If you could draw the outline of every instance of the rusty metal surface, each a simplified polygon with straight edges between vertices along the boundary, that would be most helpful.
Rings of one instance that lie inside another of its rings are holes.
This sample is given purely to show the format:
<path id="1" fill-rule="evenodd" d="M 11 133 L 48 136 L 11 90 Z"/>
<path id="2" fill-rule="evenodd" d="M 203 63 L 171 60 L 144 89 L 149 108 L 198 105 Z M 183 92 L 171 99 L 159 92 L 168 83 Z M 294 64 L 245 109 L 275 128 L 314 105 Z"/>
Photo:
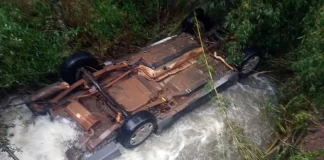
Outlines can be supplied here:
<path id="1" fill-rule="evenodd" d="M 199 43 L 187 34 L 182 34 L 170 40 L 157 45 L 146 48 L 139 53 L 125 58 L 121 63 L 114 64 L 107 66 L 103 69 L 93 73 L 93 77 L 104 90 L 111 95 L 116 102 L 127 111 L 133 114 L 143 110 L 155 109 L 154 114 L 157 118 L 163 118 L 171 116 L 184 109 L 186 105 L 197 98 L 204 88 L 204 86 L 210 78 L 206 68 L 205 63 L 199 63 L 198 59 L 202 52 L 202 48 L 199 47 Z M 64 116 L 69 116 L 79 123 L 81 127 L 88 131 L 93 128 L 94 133 L 84 139 L 87 143 L 87 147 L 92 151 L 120 127 L 125 120 L 107 105 L 103 96 L 99 94 L 96 88 L 86 80 L 81 79 L 66 89 L 61 90 L 53 99 L 48 100 L 53 103 L 53 108 L 54 114 Z M 229 69 L 221 62 L 207 55 L 208 64 L 213 68 L 215 75 L 212 80 L 218 80 L 228 73 Z M 208 45 L 211 52 L 220 49 L 218 42 Z"/>
<path id="2" fill-rule="evenodd" d="M 153 107 L 166 103 L 166 99 L 164 98 L 160 98 L 158 99 L 157 99 L 149 103 L 148 103 L 142 107 L 136 109 L 132 111 L 133 113 L 134 114 L 140 111 L 147 110 L 149 110 L 149 108 Z"/>
<path id="3" fill-rule="evenodd" d="M 32 107 L 35 111 L 40 112 L 44 112 L 45 110 L 43 109 L 45 108 L 40 105 L 35 103 L 33 103 L 29 106 Z"/>
<path id="4" fill-rule="evenodd" d="M 171 61 L 160 67 L 156 69 L 151 69 L 151 68 L 144 65 L 140 65 L 138 68 L 139 72 L 139 74 L 151 80 L 159 81 L 165 78 L 170 75 L 175 74 L 185 69 L 195 63 L 196 63 L 198 57 L 202 52 L 202 48 L 197 48 L 187 52 L 182 56 Z"/>
<path id="5" fill-rule="evenodd" d="M 85 130 L 88 130 L 92 127 L 99 122 L 98 119 L 85 108 L 84 108 L 82 104 L 81 104 L 77 101 L 75 101 L 71 103 L 66 107 L 66 111 L 69 115 L 71 117 L 81 125 Z"/>
<path id="6" fill-rule="evenodd" d="M 195 40 L 194 39 L 191 35 L 187 34 L 180 34 L 179 36 L 175 37 L 170 40 L 160 44 L 149 47 L 141 51 L 140 53 L 143 53 L 142 59 L 148 63 L 149 65 L 153 65 L 153 64 L 158 62 L 164 59 L 165 58 L 180 52 L 184 50 L 186 50 L 186 48 L 190 48 L 190 46 L 195 46 L 195 48 L 198 48 L 199 47 L 199 43 Z M 193 48 L 189 49 L 192 50 Z"/>
<path id="7" fill-rule="evenodd" d="M 109 127 L 111 128 L 109 128 L 102 133 L 96 138 L 89 140 L 87 144 L 87 148 L 91 151 L 93 151 L 96 146 L 97 146 L 107 138 L 117 129 L 122 125 L 118 123 L 114 123 L 114 124 Z"/>
<path id="8" fill-rule="evenodd" d="M 51 98 L 50 102 L 55 103 L 62 99 L 65 96 L 75 89 L 81 85 L 85 83 L 85 81 L 84 79 L 80 79 L 68 88 L 52 99 Z M 105 73 L 114 70 L 122 68 L 127 67 L 127 64 L 125 63 L 119 63 L 114 65 L 106 66 L 101 70 L 98 71 L 94 73 L 93 74 L 94 77 L 97 78 L 104 74 Z"/>
<path id="9" fill-rule="evenodd" d="M 154 95 L 154 96 L 158 97 L 161 93 L 162 92 L 162 88 L 159 83 L 155 81 L 151 81 L 140 75 L 136 76 L 137 79 L 141 81 L 141 84 L 142 82 L 144 86 L 145 85 Z"/>
<path id="10" fill-rule="evenodd" d="M 150 101 L 151 99 L 150 97 L 154 96 L 153 92 L 152 92 L 142 83 L 135 77 L 134 77 L 127 79 L 118 83 L 117 83 L 108 89 L 108 91 L 118 103 L 122 106 L 128 111 L 132 111 L 144 105 Z"/>
<path id="11" fill-rule="evenodd" d="M 55 83 L 44 88 L 38 91 L 30 97 L 31 101 L 34 102 L 41 99 L 48 98 L 48 97 L 53 95 L 65 89 L 68 89 L 70 87 L 68 83 L 64 82 L 59 82 Z"/>
<path id="12" fill-rule="evenodd" d="M 164 83 L 163 84 L 167 90 L 164 93 L 165 96 L 172 95 L 172 94 L 180 91 L 184 91 L 189 88 L 190 88 L 194 85 L 209 78 L 208 74 L 204 71 L 195 66 L 191 66 L 191 67 L 165 80 L 160 82 L 160 83 Z"/>
<path id="13" fill-rule="evenodd" d="M 97 118 L 97 119 L 101 122 L 92 127 L 95 132 L 94 133 L 94 134 L 89 141 L 89 143 L 92 143 L 93 140 L 98 141 L 98 137 L 99 137 L 110 128 L 111 131 L 111 126 L 113 126 L 116 122 L 117 114 L 113 111 L 107 106 L 102 98 L 97 96 L 90 96 L 92 97 L 88 97 L 82 98 L 79 100 L 82 105 Z M 85 146 L 90 149 L 87 142 L 87 145 Z M 95 142 L 99 144 L 102 142 Z M 104 140 L 104 138 L 100 138 L 103 140 Z"/>
<path id="14" fill-rule="evenodd" d="M 89 130 L 89 133 L 87 134 L 89 134 L 87 138 L 85 138 L 78 148 L 83 148 L 89 141 L 94 135 L 94 131 L 91 127 Z"/>

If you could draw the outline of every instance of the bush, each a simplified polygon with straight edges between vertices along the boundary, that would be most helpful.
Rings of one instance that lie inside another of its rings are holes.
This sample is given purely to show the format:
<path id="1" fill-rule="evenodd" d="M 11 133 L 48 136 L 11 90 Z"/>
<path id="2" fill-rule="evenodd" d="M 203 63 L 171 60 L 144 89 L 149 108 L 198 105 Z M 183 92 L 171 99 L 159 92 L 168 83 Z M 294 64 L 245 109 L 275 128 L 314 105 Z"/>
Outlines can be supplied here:
<path id="1" fill-rule="evenodd" d="M 274 107 L 268 107 L 268 116 L 272 118 L 276 125 L 277 129 L 277 139 L 281 140 L 268 151 L 278 151 L 274 159 L 306 159 L 311 157 L 306 155 L 300 156 L 302 152 L 297 149 L 301 138 L 310 124 L 316 124 L 316 121 L 323 116 L 324 92 L 323 94 L 324 84 L 324 32 L 323 28 L 324 24 L 324 14 L 323 1 L 317 0 L 283 0 L 279 1 L 275 0 L 243 0 L 237 1 L 238 7 L 229 11 L 226 17 L 225 26 L 237 37 L 236 41 L 228 43 L 226 48 L 232 61 L 236 62 L 240 60 L 240 52 L 245 46 L 255 45 L 260 48 L 268 57 L 268 63 L 267 68 L 276 71 L 290 71 L 289 79 L 283 82 L 280 104 Z M 287 73 L 277 72 L 282 76 Z"/>
<path id="2" fill-rule="evenodd" d="M 10 9 L 1 6 L 0 11 L 0 74 L 1 72 L 0 81 L 0 87 L 9 87 L 13 85 L 23 85 L 31 83 L 41 83 L 42 80 L 45 80 L 44 76 L 51 74 L 56 73 L 59 63 L 60 65 L 61 60 L 66 54 L 63 48 L 65 40 L 63 35 L 60 31 L 50 28 L 43 27 L 48 23 L 52 23 L 49 21 L 44 21 L 39 16 L 41 15 L 33 15 L 34 20 L 28 21 L 29 15 L 25 15 L 17 8 L 10 8 Z M 50 6 L 46 6 L 48 10 Z"/>
<path id="3" fill-rule="evenodd" d="M 117 6 L 109 1 L 95 1 L 93 5 L 94 8 L 92 21 L 91 19 L 88 24 L 91 32 L 92 32 L 93 36 L 100 38 L 102 40 L 107 41 L 111 40 L 115 37 L 117 36 L 121 29 L 123 29 L 123 13 L 121 9 L 117 8 Z"/>
<path id="4" fill-rule="evenodd" d="M 117 57 L 130 52 L 134 52 L 132 45 L 138 46 L 142 46 L 159 32 L 160 17 L 162 17 L 163 5 L 168 6 L 169 1 L 141 1 L 127 0 L 118 2 L 114 1 L 105 1 L 97 0 L 80 2 L 76 0 L 69 1 L 65 0 L 50 1 L 40 0 L 25 1 L 21 0 L 5 0 L 0 2 L 0 74 L 0 87 L 5 88 L 9 88 L 16 85 L 40 85 L 49 83 L 56 79 L 50 79 L 49 76 L 53 75 L 57 75 L 58 68 L 65 56 L 77 50 L 91 49 L 98 57 Z M 162 23 L 167 25 L 167 22 Z"/>
<path id="5" fill-rule="evenodd" d="M 324 92 L 323 94 L 324 86 L 324 33 L 323 27 L 324 25 L 324 9 L 321 5 L 321 3 L 313 7 L 312 12 L 310 12 L 304 20 L 305 26 L 305 31 L 304 29 L 305 34 L 303 37 L 301 45 L 297 49 L 294 54 L 296 58 L 292 63 L 292 68 L 295 72 L 297 77 L 296 82 L 297 80 L 301 86 L 302 84 L 302 91 L 308 94 L 313 102 L 318 106 L 324 109 Z"/>
<path id="6" fill-rule="evenodd" d="M 301 22 L 309 11 L 311 6 L 313 6 L 318 3 L 317 0 L 313 1 L 307 1 L 301 0 L 297 1 L 293 0 L 280 1 L 270 0 L 258 0 L 254 1 L 248 0 L 242 0 L 237 8 L 229 12 L 226 18 L 225 26 L 236 35 L 237 41 L 227 44 L 228 50 L 231 55 L 238 56 L 237 52 L 247 46 L 254 45 L 260 48 L 264 53 L 276 56 L 284 55 L 297 47 L 300 42 L 300 38 L 303 34 L 304 26 L 299 23 Z"/>
<path id="7" fill-rule="evenodd" d="M 262 49 L 268 56 L 284 58 L 284 67 L 296 73 L 296 85 L 302 86 L 304 93 L 318 100 L 323 99 L 323 95 L 316 91 L 323 90 L 324 64 L 323 57 L 324 53 L 323 30 L 324 20 L 322 3 L 318 0 L 309 1 L 299 0 L 287 0 L 283 1 L 265 0 L 249 1 L 251 0 L 242 0 L 239 6 L 229 12 L 226 18 L 225 26 L 237 37 L 236 41 L 227 44 L 227 49 L 231 57 L 235 61 L 239 60 L 240 51 L 247 46 L 255 45 Z M 323 101 L 316 103 L 318 104 L 323 103 Z"/>

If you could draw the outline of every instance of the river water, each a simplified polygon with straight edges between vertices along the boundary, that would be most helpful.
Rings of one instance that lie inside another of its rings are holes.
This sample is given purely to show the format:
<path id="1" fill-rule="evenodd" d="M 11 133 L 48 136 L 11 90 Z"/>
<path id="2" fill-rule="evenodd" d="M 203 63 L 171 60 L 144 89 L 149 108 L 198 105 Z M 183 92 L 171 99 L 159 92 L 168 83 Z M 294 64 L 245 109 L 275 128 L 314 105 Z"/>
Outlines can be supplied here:
<path id="1" fill-rule="evenodd" d="M 229 141 L 229 135 L 224 119 L 224 114 L 221 114 L 219 105 L 211 101 L 194 110 L 180 119 L 174 124 L 159 135 L 153 135 L 144 143 L 135 149 L 129 150 L 122 150 L 123 154 L 118 160 L 149 160 L 153 159 L 160 160 L 171 160 L 175 159 L 179 160 L 192 159 L 202 160 L 225 159 L 240 159 L 236 148 Z M 74 122 L 58 117 L 52 122 L 46 117 L 33 117 L 26 107 L 22 106 L 6 112 L 6 121 L 17 126 L 9 130 L 10 138 L 10 142 L 14 148 L 18 149 L 15 153 L 20 160 L 65 160 L 64 155 L 65 151 L 79 135 L 78 128 Z M 240 128 L 244 129 L 244 136 L 250 141 L 264 150 L 269 146 L 273 137 L 272 131 L 267 124 L 262 111 L 262 105 L 268 100 L 275 100 L 276 96 L 275 85 L 269 79 L 255 75 L 242 80 L 225 91 L 222 94 L 228 102 L 227 114 L 230 120 L 234 121 Z M 5 153 L 0 153 L 1 159 L 10 160 Z"/>

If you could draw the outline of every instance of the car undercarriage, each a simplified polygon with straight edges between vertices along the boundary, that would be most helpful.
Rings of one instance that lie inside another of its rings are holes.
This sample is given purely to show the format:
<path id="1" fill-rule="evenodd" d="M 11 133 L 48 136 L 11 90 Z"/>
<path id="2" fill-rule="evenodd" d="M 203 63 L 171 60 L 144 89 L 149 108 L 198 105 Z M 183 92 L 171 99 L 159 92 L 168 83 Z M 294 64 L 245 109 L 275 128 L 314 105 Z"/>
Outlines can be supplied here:
<path id="1" fill-rule="evenodd" d="M 52 85 L 45 87 L 27 98 L 26 103 L 29 108 L 34 114 L 66 117 L 74 120 L 86 132 L 79 142 L 66 152 L 68 159 L 85 159 L 89 160 L 110 159 L 120 155 L 118 143 L 125 148 L 133 148 L 141 144 L 153 133 L 159 133 L 188 109 L 196 107 L 210 98 L 210 93 L 238 80 L 242 67 L 245 75 L 257 68 L 260 62 L 260 56 L 256 54 L 248 54 L 247 59 L 239 66 L 232 66 L 225 61 L 226 55 L 223 45 L 229 40 L 222 36 L 226 33 L 220 28 L 214 27 L 201 35 L 201 39 L 196 36 L 183 32 L 142 49 L 139 53 L 127 56 L 115 61 L 108 61 L 101 65 L 90 53 L 83 51 L 76 52 L 68 57 L 63 64 L 60 72 L 62 80 Z M 91 153 L 91 157 L 83 157 L 83 153 Z"/>

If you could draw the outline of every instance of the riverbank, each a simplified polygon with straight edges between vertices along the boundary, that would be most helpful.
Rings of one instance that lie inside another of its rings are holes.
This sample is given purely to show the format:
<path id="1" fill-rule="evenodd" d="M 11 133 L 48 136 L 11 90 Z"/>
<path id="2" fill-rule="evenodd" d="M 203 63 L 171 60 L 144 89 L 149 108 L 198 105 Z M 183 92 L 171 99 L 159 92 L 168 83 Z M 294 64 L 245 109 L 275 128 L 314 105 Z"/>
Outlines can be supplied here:
<path id="1" fill-rule="evenodd" d="M 324 121 L 317 125 L 319 126 L 309 127 L 307 133 L 307 134 L 303 139 L 301 145 L 305 150 L 312 152 L 318 152 L 323 156 L 320 156 L 316 159 L 321 160 L 323 160 L 324 158 Z"/>

